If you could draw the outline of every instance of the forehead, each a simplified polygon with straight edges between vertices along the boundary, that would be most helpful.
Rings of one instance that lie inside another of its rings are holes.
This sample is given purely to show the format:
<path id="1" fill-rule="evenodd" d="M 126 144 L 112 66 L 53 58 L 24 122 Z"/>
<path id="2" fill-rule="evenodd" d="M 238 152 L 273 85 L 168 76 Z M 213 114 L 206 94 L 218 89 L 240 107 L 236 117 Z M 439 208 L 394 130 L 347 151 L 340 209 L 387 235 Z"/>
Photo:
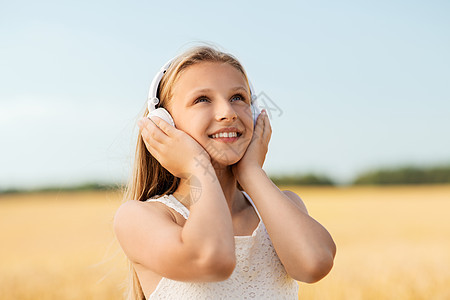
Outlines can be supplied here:
<path id="1" fill-rule="evenodd" d="M 173 94 L 175 97 L 185 95 L 194 89 L 200 88 L 217 89 L 233 88 L 237 86 L 244 86 L 247 90 L 247 82 L 242 72 L 233 66 L 227 63 L 211 62 L 203 62 L 188 67 L 184 70 L 176 81 L 173 90 Z"/>

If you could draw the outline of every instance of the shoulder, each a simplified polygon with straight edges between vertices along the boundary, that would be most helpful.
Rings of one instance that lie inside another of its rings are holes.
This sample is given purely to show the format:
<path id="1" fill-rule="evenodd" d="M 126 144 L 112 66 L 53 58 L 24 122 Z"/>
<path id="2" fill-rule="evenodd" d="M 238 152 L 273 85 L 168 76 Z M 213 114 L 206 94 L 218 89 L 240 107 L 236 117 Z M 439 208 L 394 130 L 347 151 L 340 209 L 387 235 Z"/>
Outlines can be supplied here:
<path id="1" fill-rule="evenodd" d="M 136 200 L 128 200 L 121 204 L 117 210 L 115 216 L 115 220 L 120 220 L 126 217 L 130 217 L 139 214 L 143 213 L 143 211 L 148 210 L 147 207 L 144 202 Z"/>
<path id="2" fill-rule="evenodd" d="M 114 228 L 116 233 L 123 230 L 132 229 L 129 227 L 141 226 L 143 221 L 152 219 L 149 217 L 169 218 L 173 219 L 171 214 L 164 204 L 157 202 L 144 202 L 136 200 L 129 200 L 125 202 L 118 208 L 114 217 Z"/>
<path id="3" fill-rule="evenodd" d="M 289 190 L 283 190 L 282 193 L 286 196 L 296 205 L 303 211 L 307 214 L 308 214 L 307 208 L 306 207 L 303 201 L 296 193 Z"/>
<path id="4" fill-rule="evenodd" d="M 149 214 L 161 214 L 170 215 L 170 211 L 168 210 L 166 205 L 158 201 L 152 201 L 152 202 L 133 200 L 127 200 L 119 206 L 116 212 L 115 219 L 117 218 L 119 219 L 123 217 L 132 217 L 136 215 Z"/>
<path id="5" fill-rule="evenodd" d="M 181 227 L 175 221 L 173 216 L 163 203 L 155 202 L 144 202 L 136 200 L 128 200 L 118 208 L 113 221 L 113 230 L 118 241 L 125 253 L 131 261 L 136 263 L 147 262 L 143 253 L 150 253 L 150 249 L 156 244 L 162 242 L 160 237 L 170 235 Z"/>

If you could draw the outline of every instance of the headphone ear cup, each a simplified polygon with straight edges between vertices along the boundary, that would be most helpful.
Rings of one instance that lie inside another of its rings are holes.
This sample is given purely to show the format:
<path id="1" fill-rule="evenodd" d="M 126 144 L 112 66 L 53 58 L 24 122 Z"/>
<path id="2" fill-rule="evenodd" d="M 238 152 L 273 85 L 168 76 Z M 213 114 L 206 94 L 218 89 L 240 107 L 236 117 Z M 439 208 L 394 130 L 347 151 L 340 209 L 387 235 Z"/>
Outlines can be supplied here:
<path id="1" fill-rule="evenodd" d="M 157 109 L 150 111 L 148 115 L 146 116 L 149 118 L 152 116 L 156 116 L 162 119 L 171 125 L 175 127 L 175 125 L 173 119 L 167 110 L 163 108 L 157 108 Z"/>

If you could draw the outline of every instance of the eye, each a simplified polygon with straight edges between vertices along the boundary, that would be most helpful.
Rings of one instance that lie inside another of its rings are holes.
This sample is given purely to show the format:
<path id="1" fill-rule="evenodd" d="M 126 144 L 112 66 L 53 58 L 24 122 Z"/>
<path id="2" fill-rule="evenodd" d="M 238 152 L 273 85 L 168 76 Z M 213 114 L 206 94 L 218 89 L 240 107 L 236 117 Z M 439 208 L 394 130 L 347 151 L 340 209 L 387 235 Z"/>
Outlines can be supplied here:
<path id="1" fill-rule="evenodd" d="M 234 100 L 237 100 L 246 101 L 246 98 L 241 94 L 237 94 L 235 95 L 230 99 Z"/>
<path id="2" fill-rule="evenodd" d="M 201 102 L 209 101 L 209 99 L 205 96 L 201 96 L 197 98 L 194 102 L 194 104 Z"/>

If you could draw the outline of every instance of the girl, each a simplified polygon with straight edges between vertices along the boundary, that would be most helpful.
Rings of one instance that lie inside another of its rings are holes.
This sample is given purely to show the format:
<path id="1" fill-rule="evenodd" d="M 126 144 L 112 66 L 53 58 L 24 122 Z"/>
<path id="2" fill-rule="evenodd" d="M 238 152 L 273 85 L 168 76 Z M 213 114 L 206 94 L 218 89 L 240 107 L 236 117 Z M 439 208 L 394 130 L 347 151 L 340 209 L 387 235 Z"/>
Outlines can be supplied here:
<path id="1" fill-rule="evenodd" d="M 158 117 L 142 118 L 138 123 L 140 130 L 132 179 L 127 190 L 126 201 L 117 211 L 114 223 L 115 232 L 120 244 L 131 263 L 132 283 L 129 299 L 298 299 L 298 281 L 311 283 L 320 280 L 331 270 L 336 250 L 331 236 L 320 224 L 310 217 L 302 200 L 292 191 L 280 191 L 262 169 L 271 135 L 271 128 L 266 111 L 262 111 L 255 123 L 252 118 L 250 85 L 243 67 L 233 56 L 209 47 L 194 47 L 173 60 L 158 85 L 159 107 L 164 107 L 172 116 L 175 127 Z"/>

